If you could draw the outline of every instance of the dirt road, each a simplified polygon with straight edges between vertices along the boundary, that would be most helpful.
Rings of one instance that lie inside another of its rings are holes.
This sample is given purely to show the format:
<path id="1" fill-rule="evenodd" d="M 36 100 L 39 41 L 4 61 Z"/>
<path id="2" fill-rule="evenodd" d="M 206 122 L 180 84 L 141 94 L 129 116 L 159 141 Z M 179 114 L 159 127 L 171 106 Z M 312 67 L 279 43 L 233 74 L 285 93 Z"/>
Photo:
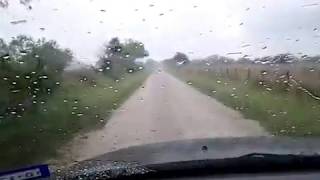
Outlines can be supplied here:
<path id="1" fill-rule="evenodd" d="M 174 140 L 213 137 L 226 137 L 255 136 L 268 135 L 260 126 L 257 121 L 248 120 L 243 118 L 238 112 L 231 109 L 218 102 L 214 99 L 199 92 L 187 84 L 164 72 L 152 74 L 141 88 L 134 93 L 112 116 L 106 125 L 102 130 L 97 131 L 86 134 L 84 138 L 77 137 L 72 143 L 68 154 L 73 156 L 72 160 L 83 160 L 121 148 L 141 144 Z"/>

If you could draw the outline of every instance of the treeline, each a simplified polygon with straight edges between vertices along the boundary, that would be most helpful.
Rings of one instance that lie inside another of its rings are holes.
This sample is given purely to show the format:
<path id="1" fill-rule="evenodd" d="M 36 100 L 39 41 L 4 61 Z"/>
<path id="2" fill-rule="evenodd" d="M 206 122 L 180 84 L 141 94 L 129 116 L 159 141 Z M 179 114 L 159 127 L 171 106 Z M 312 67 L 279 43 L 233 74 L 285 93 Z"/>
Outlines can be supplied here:
<path id="1" fill-rule="evenodd" d="M 205 58 L 199 59 L 194 59 L 193 58 L 192 63 L 201 63 L 203 62 L 213 64 L 229 64 L 233 63 L 240 64 L 260 64 L 264 65 L 283 64 L 305 63 L 320 63 L 320 55 L 311 56 L 305 55 L 300 56 L 302 57 L 298 57 L 292 54 L 288 53 L 282 53 L 284 54 L 279 54 L 272 56 L 267 56 L 254 58 L 250 58 L 246 56 L 236 59 L 224 56 L 216 55 L 212 55 Z M 182 64 L 182 61 L 184 65 L 185 64 L 189 63 L 190 61 L 186 54 L 179 52 L 177 52 L 172 58 L 164 60 L 164 63 L 178 66 Z"/>
<path id="2" fill-rule="evenodd" d="M 64 144 L 70 141 L 76 134 L 104 126 L 112 111 L 118 107 L 134 90 L 140 87 L 149 74 L 143 69 L 154 66 L 154 61 L 150 60 L 145 63 L 136 62 L 137 58 L 144 58 L 148 54 L 142 43 L 132 40 L 121 42 L 117 38 L 113 38 L 110 43 L 106 43 L 97 63 L 95 66 L 77 65 L 71 51 L 60 47 L 57 42 L 44 39 L 35 40 L 26 36 L 18 36 L 9 41 L 0 40 L 0 160 L 0 170 L 17 168 L 28 165 L 37 164 L 49 159 L 59 156 L 58 149 Z"/>
<path id="3" fill-rule="evenodd" d="M 22 35 L 12 39 L 8 44 L 2 39 L 0 39 L 0 105 L 0 117 L 9 116 L 20 117 L 25 109 L 29 108 L 38 103 L 41 103 L 41 100 L 44 96 L 49 95 L 54 92 L 56 88 L 60 85 L 63 72 L 68 63 L 72 61 L 72 52 L 68 49 L 62 49 L 55 41 L 43 39 L 35 40 L 30 37 Z"/>
<path id="4" fill-rule="evenodd" d="M 259 58 L 252 58 L 244 57 L 236 59 L 218 55 L 214 55 L 201 59 L 196 59 L 189 62 L 188 65 L 182 66 L 178 63 L 175 57 L 164 61 L 168 68 L 178 70 L 182 68 L 190 73 L 195 72 L 213 74 L 220 77 L 242 82 L 250 82 L 259 87 L 276 90 L 277 89 L 281 91 L 293 92 L 296 94 L 308 94 L 315 98 L 320 95 L 320 55 L 312 56 L 303 55 L 301 58 L 288 53 L 271 56 L 267 56 Z"/>
<path id="5" fill-rule="evenodd" d="M 112 38 L 109 42 L 104 45 L 98 61 L 95 66 L 85 66 L 81 68 L 65 71 L 66 68 L 74 58 L 71 50 L 67 49 L 61 48 L 56 41 L 43 39 L 35 40 L 29 36 L 20 35 L 7 42 L 0 38 L 0 118 L 19 118 L 27 109 L 31 109 L 42 103 L 61 86 L 65 79 L 72 79 L 77 82 L 90 83 L 94 86 L 98 74 L 108 77 L 114 80 L 118 80 L 128 74 L 143 70 L 145 65 L 141 62 L 136 62 L 137 59 L 148 56 L 148 52 L 142 43 L 131 39 L 127 40 L 122 43 L 118 38 Z"/>

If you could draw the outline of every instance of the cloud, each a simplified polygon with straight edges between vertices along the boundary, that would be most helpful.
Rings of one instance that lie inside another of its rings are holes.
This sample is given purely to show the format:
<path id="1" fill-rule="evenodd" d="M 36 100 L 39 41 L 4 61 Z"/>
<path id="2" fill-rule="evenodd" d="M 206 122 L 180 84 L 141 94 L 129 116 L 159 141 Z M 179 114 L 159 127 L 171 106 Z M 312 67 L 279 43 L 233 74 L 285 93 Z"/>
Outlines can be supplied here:
<path id="1" fill-rule="evenodd" d="M 191 59 L 217 54 L 225 55 L 231 52 L 240 52 L 254 56 L 270 55 L 283 52 L 317 54 L 319 47 L 319 31 L 313 31 L 317 26 L 320 30 L 319 17 L 319 6 L 312 1 L 286 0 L 281 1 L 275 0 L 204 0 L 200 1 L 170 0 L 153 1 L 145 0 L 136 1 L 124 0 L 113 1 L 95 0 L 59 0 L 53 1 L 37 0 L 31 2 L 32 10 L 28 10 L 17 1 L 10 1 L 10 6 L 6 9 L 1 9 L 0 29 L 0 36 L 7 40 L 19 34 L 26 34 L 38 38 L 43 37 L 56 40 L 64 47 L 72 48 L 79 61 L 89 64 L 95 63 L 101 46 L 104 42 L 116 36 L 122 39 L 131 38 L 144 42 L 152 58 L 159 60 L 173 56 L 175 51 L 190 52 Z M 9 22 L 19 20 L 27 20 L 27 23 L 14 25 Z M 244 44 L 249 44 L 252 46 L 240 47 Z"/>

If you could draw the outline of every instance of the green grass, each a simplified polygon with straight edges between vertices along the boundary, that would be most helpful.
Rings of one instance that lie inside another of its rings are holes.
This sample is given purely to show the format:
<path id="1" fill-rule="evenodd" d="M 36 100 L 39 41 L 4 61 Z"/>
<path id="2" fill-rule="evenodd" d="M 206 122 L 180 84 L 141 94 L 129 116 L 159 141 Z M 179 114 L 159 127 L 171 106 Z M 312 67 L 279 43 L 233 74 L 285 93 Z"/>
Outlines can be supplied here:
<path id="1" fill-rule="evenodd" d="M 231 80 L 226 78 L 218 77 L 212 73 L 192 73 L 181 70 L 179 71 L 171 72 L 181 79 L 192 83 L 192 85 L 204 93 L 215 98 L 227 106 L 239 111 L 247 118 L 259 121 L 262 126 L 273 135 L 288 136 L 320 136 L 320 102 L 307 95 L 299 93 L 281 91 L 273 89 L 268 89 L 262 86 L 257 86 L 256 82 L 250 82 Z"/>
<path id="2" fill-rule="evenodd" d="M 103 76 L 97 76 L 96 82 L 96 86 L 73 80 L 66 80 L 62 83 L 60 88 L 42 104 L 39 102 L 38 106 L 27 112 L 20 118 L 16 119 L 2 120 L 0 126 L 0 170 L 19 167 L 31 164 L 43 162 L 49 158 L 57 156 L 57 149 L 70 140 L 75 134 L 87 131 L 104 126 L 110 113 L 115 109 L 136 89 L 140 86 L 147 77 L 147 73 L 143 72 L 139 72 L 127 76 L 118 82 L 116 82 Z"/>

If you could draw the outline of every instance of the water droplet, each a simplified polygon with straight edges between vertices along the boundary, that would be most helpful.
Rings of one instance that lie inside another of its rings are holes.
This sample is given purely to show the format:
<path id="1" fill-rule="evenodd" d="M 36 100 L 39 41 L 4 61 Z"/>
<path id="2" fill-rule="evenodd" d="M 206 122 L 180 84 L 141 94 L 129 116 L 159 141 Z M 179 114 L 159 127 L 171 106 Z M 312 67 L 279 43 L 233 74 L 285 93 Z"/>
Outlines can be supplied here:
<path id="1" fill-rule="evenodd" d="M 187 83 L 188 85 L 192 85 L 192 82 L 191 81 L 187 81 Z"/>
<path id="2" fill-rule="evenodd" d="M 27 55 L 28 52 L 25 50 L 20 50 L 20 55 L 25 56 L 23 55 Z"/>
<path id="3" fill-rule="evenodd" d="M 26 20 L 17 20 L 15 21 L 11 21 L 10 23 L 14 25 L 21 24 L 22 23 L 26 23 L 28 21 Z"/>
<path id="4" fill-rule="evenodd" d="M 1 56 L 2 59 L 7 60 L 10 58 L 10 55 L 8 54 Z"/>
<path id="5" fill-rule="evenodd" d="M 231 52 L 227 53 L 227 55 L 233 55 L 242 54 L 242 52 Z"/>
<path id="6" fill-rule="evenodd" d="M 88 136 L 84 136 L 86 135 L 79 137 L 82 139 L 88 139 Z"/>
<path id="7" fill-rule="evenodd" d="M 201 150 L 205 152 L 208 151 L 208 147 L 205 145 L 204 144 L 201 148 Z"/>
<path id="8" fill-rule="evenodd" d="M 38 77 L 41 79 L 47 79 L 49 78 L 45 75 Z"/>
<path id="9" fill-rule="evenodd" d="M 14 111 L 9 112 L 13 115 L 18 114 L 16 113 L 18 112 Z"/>
<path id="10" fill-rule="evenodd" d="M 11 90 L 12 93 L 16 93 L 20 92 L 20 90 Z"/>
<path id="11" fill-rule="evenodd" d="M 318 6 L 320 4 L 316 3 L 313 3 L 309 4 L 305 4 L 301 6 L 303 7 L 309 7 Z"/>

